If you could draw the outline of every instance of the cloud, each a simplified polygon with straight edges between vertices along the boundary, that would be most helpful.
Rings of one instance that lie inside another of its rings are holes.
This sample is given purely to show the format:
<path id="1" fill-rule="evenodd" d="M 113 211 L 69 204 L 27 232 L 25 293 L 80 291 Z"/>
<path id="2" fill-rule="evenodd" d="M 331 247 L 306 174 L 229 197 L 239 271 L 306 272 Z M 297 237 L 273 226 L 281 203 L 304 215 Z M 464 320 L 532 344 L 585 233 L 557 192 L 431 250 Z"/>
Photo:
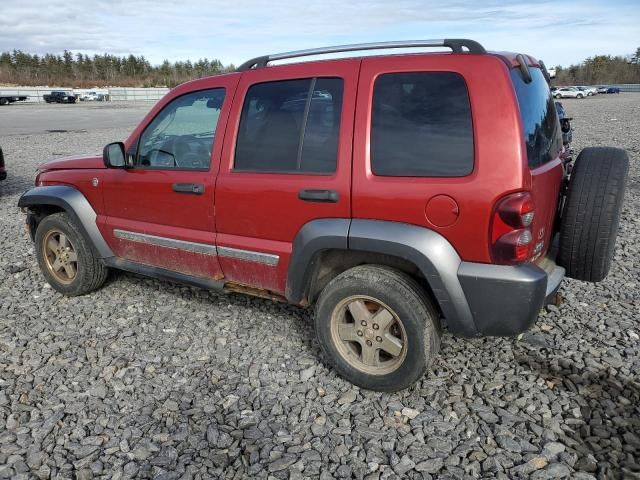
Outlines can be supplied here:
<path id="1" fill-rule="evenodd" d="M 576 0 L 539 2 L 454 0 L 449 2 L 429 0 L 376 0 L 362 1 L 326 0 L 322 2 L 243 0 L 232 2 L 192 0 L 46 0 L 5 0 L 0 25 L 0 50 L 20 49 L 34 53 L 60 52 L 66 49 L 86 53 L 103 53 L 144 55 L 154 63 L 167 59 L 219 58 L 224 62 L 240 63 L 247 58 L 265 53 L 321 46 L 329 44 L 416 38 L 471 37 L 479 40 L 491 49 L 523 51 L 547 59 L 548 64 L 576 62 L 593 53 L 627 53 L 635 50 L 640 41 L 640 33 L 636 20 L 640 13 L 639 5 L 618 0 L 605 5 Z"/>

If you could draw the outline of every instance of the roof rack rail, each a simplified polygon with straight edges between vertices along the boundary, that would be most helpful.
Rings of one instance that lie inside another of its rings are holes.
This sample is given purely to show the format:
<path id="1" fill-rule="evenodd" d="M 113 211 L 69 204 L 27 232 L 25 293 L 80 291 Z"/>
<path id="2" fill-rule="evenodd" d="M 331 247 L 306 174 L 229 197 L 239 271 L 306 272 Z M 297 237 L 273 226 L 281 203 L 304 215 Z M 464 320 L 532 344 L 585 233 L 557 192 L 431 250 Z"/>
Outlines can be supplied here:
<path id="1" fill-rule="evenodd" d="M 384 49 L 425 47 L 447 47 L 451 49 L 453 53 L 464 53 L 463 47 L 468 49 L 468 53 L 477 54 L 483 54 L 487 52 L 482 45 L 474 40 L 464 39 L 439 39 L 437 40 L 428 40 L 398 41 L 367 43 L 335 46 L 310 49 L 260 56 L 249 60 L 237 68 L 237 71 L 244 71 L 255 68 L 262 68 L 272 61 L 301 57 L 344 52 Z"/>

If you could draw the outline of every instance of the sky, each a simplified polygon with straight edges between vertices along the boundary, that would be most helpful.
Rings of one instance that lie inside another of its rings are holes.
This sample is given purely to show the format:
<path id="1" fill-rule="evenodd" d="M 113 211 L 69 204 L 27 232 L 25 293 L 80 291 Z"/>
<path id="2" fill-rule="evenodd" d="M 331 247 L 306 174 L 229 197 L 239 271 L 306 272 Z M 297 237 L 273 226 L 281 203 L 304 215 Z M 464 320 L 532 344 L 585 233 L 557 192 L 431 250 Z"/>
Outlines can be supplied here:
<path id="1" fill-rule="evenodd" d="M 483 44 L 487 50 L 502 50 L 526 53 L 543 60 L 548 66 L 576 64 L 595 54 L 623 55 L 633 53 L 640 45 L 640 0 L 616 0 L 602 1 L 578 0 L 532 1 L 430 0 L 324 0 L 315 2 L 246 0 L 0 0 L 0 51 L 21 50 L 30 53 L 60 53 L 65 50 L 90 54 L 143 55 L 154 65 L 166 59 L 171 61 L 219 58 L 224 64 L 239 64 L 252 57 L 270 53 L 341 44 L 381 41 L 450 38 L 471 38 Z"/>

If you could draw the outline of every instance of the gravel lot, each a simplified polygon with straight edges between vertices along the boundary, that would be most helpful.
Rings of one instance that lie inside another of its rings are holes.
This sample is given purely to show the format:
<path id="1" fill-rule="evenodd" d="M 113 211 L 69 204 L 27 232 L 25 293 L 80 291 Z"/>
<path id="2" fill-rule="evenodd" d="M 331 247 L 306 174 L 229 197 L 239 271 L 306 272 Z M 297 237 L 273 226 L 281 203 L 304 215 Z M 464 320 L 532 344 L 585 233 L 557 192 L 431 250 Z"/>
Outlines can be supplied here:
<path id="1" fill-rule="evenodd" d="M 632 166 L 613 269 L 606 281 L 595 285 L 566 280 L 561 291 L 565 302 L 542 313 L 536 326 L 520 338 L 465 340 L 444 335 L 441 355 L 430 374 L 410 390 L 391 395 L 358 390 L 325 366 L 313 334 L 310 311 L 238 295 L 218 294 L 125 274 L 115 274 L 103 289 L 86 297 L 65 298 L 48 288 L 40 274 L 16 204 L 20 194 L 32 185 L 36 165 L 50 156 L 100 150 L 105 143 L 124 139 L 131 128 L 93 128 L 92 118 L 77 132 L 23 135 L 0 130 L 0 141 L 8 161 L 9 177 L 0 188 L 0 478 L 292 478 L 577 478 L 640 478 L 640 219 L 640 139 L 640 94 L 620 94 L 563 102 L 574 118 L 576 151 L 587 145 L 619 145 L 629 150 Z M 0 121 L 16 125 L 18 108 L 0 108 Z M 51 119 L 51 129 L 61 128 Z"/>

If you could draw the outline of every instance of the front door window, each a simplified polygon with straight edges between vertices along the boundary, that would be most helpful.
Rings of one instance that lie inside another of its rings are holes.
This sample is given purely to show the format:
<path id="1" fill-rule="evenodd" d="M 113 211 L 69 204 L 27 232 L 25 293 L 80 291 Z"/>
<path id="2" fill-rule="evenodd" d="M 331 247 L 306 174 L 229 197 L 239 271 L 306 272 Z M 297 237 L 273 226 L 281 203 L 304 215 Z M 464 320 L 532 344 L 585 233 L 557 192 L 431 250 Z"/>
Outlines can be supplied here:
<path id="1" fill-rule="evenodd" d="M 224 97 L 224 89 L 217 88 L 190 93 L 179 97 L 164 107 L 143 132 L 140 138 L 138 151 L 134 163 L 135 168 L 148 169 L 208 170 L 210 165 L 212 147 L 219 116 Z"/>

